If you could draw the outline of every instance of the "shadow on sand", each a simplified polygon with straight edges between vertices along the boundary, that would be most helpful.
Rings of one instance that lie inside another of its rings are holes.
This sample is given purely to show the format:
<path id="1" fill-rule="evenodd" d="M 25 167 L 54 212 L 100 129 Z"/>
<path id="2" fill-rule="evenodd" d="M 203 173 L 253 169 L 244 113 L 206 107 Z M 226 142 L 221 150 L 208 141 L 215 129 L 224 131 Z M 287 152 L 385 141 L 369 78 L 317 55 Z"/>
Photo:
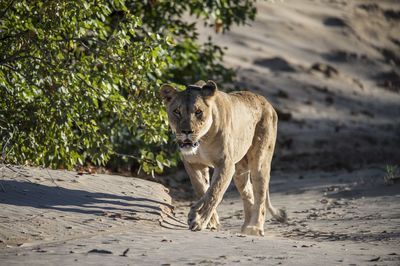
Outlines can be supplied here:
<path id="1" fill-rule="evenodd" d="M 44 209 L 49 209 L 67 212 L 72 212 L 76 213 L 101 215 L 106 211 L 127 211 L 152 213 L 158 215 L 162 211 L 161 206 L 172 208 L 174 207 L 167 203 L 155 200 L 139 197 L 127 196 L 87 191 L 83 190 L 69 189 L 61 187 L 55 187 L 26 182 L 20 182 L 12 180 L 0 180 L 6 192 L 0 192 L 0 204 L 4 204 L 18 206 L 23 206 Z"/>

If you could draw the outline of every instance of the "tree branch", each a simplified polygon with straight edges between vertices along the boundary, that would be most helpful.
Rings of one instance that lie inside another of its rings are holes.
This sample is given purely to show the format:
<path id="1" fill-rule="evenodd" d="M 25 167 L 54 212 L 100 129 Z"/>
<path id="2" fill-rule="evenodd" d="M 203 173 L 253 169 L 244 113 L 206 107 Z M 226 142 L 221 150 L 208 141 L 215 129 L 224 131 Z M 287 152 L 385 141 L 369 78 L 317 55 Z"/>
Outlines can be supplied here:
<path id="1" fill-rule="evenodd" d="M 111 153 L 113 154 L 120 157 L 125 157 L 132 158 L 139 161 L 140 160 L 141 160 L 150 164 L 154 166 L 158 165 L 157 164 L 154 160 L 150 160 L 145 158 L 140 158 L 136 156 L 132 155 L 118 153 L 116 152 Z"/>

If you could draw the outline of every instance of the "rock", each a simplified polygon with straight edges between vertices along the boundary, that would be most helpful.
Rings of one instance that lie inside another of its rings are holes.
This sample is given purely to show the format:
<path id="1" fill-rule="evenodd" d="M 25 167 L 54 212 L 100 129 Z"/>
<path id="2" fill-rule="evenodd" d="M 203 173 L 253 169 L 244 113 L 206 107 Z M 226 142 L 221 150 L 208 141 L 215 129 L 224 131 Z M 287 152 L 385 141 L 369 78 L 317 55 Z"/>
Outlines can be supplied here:
<path id="1" fill-rule="evenodd" d="M 311 72 L 319 72 L 325 75 L 325 77 L 330 78 L 339 74 L 339 72 L 337 69 L 330 65 L 322 63 L 317 62 L 312 65 L 309 70 Z"/>
<path id="2" fill-rule="evenodd" d="M 277 111 L 278 119 L 281 121 L 290 121 L 292 118 L 292 114 L 288 112 L 287 112 L 275 107 L 276 113 Z"/>
<path id="3" fill-rule="evenodd" d="M 288 61 L 280 57 L 275 57 L 271 58 L 262 58 L 254 60 L 254 64 L 264 67 L 268 68 L 272 71 L 290 72 L 294 72 L 297 70 L 293 67 L 292 67 Z"/>
<path id="4" fill-rule="evenodd" d="M 324 19 L 323 22 L 324 25 L 330 27 L 345 27 L 346 25 L 346 23 L 341 18 L 333 17 L 328 17 Z"/>

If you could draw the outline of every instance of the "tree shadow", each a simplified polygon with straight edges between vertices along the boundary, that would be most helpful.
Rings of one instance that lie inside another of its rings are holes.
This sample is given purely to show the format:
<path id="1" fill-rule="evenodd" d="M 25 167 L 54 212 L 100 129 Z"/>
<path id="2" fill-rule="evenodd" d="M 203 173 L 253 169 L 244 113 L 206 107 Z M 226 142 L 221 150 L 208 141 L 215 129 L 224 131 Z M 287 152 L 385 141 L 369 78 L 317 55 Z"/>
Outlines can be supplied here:
<path id="1" fill-rule="evenodd" d="M 332 193 L 328 193 L 327 196 L 328 198 L 339 199 L 343 198 L 344 199 L 357 199 L 365 197 L 371 198 L 378 197 L 390 197 L 400 195 L 400 186 L 397 184 L 390 186 L 386 185 L 382 183 L 374 183 L 376 184 L 370 183 L 372 184 L 358 184 L 347 189 L 343 189 Z"/>
<path id="2" fill-rule="evenodd" d="M 0 193 L 0 204 L 4 204 L 25 207 L 29 207 L 41 209 L 47 209 L 84 214 L 102 215 L 106 211 L 121 211 L 144 212 L 159 215 L 162 210 L 161 206 L 172 208 L 174 207 L 166 202 L 140 197 L 126 196 L 82 190 L 48 186 L 40 184 L 25 182 L 20 182 L 13 180 L 0 180 L 6 192 Z"/>

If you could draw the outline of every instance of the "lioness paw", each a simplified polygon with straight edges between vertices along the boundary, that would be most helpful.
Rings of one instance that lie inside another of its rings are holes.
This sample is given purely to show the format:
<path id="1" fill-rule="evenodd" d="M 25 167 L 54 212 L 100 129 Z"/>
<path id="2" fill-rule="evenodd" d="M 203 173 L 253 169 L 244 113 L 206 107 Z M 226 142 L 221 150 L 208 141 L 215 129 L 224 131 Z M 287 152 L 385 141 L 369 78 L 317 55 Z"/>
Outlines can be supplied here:
<path id="1" fill-rule="evenodd" d="M 208 212 L 207 209 L 202 209 L 203 205 L 204 206 L 203 202 L 199 201 L 199 202 L 192 206 L 188 215 L 188 221 L 189 229 L 193 231 L 199 231 L 204 229 L 210 224 L 211 220 L 212 219 L 208 216 Z M 218 221 L 214 219 L 213 226 Z"/>
<path id="2" fill-rule="evenodd" d="M 218 216 L 215 211 L 211 218 L 207 226 L 208 229 L 213 230 L 211 231 L 218 230 L 220 228 L 220 224 L 219 221 Z"/>
<path id="3" fill-rule="evenodd" d="M 189 229 L 193 231 L 200 231 L 204 229 L 203 226 L 204 228 L 204 224 L 203 224 L 199 221 L 193 220 L 189 225 Z"/>
<path id="4" fill-rule="evenodd" d="M 193 231 L 200 231 L 206 228 L 207 223 L 206 223 L 205 219 L 203 219 L 198 215 L 197 214 L 195 218 L 189 218 L 188 221 L 189 229 Z"/>
<path id="5" fill-rule="evenodd" d="M 254 226 L 247 226 L 243 228 L 242 229 L 242 233 L 244 234 L 258 236 L 264 236 L 264 230 L 265 229 Z"/>

